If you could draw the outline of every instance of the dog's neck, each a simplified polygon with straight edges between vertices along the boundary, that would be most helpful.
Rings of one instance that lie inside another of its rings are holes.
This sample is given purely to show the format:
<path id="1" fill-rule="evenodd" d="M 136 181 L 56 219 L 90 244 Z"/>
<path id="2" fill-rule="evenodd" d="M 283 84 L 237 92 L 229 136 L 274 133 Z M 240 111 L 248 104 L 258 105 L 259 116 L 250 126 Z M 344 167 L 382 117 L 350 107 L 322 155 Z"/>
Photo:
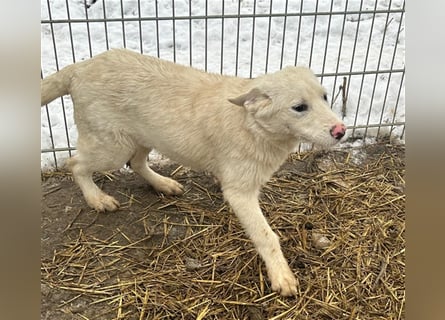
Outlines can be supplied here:
<path id="1" fill-rule="evenodd" d="M 297 145 L 299 141 L 295 137 L 290 135 L 273 133 L 252 117 L 246 117 L 246 125 L 247 129 L 254 140 L 256 145 L 263 147 L 262 151 L 266 153 L 271 153 L 267 150 L 275 151 L 273 152 L 282 154 L 286 156 L 294 150 Z"/>
<path id="2" fill-rule="evenodd" d="M 295 138 L 285 135 L 272 134 L 258 122 L 253 119 L 246 119 L 246 129 L 250 137 L 249 141 L 245 141 L 245 149 L 248 154 L 256 160 L 257 170 L 260 175 L 257 175 L 255 179 L 259 185 L 264 185 L 286 160 L 290 153 L 296 149 L 298 142 Z"/>

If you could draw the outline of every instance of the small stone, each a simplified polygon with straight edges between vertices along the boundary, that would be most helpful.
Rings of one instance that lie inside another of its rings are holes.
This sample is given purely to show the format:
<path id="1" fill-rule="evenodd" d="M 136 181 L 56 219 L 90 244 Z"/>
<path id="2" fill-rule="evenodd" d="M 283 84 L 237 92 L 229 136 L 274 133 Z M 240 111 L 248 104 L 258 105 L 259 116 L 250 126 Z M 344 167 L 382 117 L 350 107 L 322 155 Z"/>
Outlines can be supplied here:
<path id="1" fill-rule="evenodd" d="M 328 248 L 331 244 L 331 242 L 328 238 L 323 235 L 319 233 L 313 232 L 312 235 L 312 242 L 315 248 L 320 249 L 324 249 Z"/>
<path id="2" fill-rule="evenodd" d="M 196 259 L 191 258 L 187 257 L 185 259 L 185 266 L 187 270 L 196 270 L 202 267 L 202 264 Z"/>

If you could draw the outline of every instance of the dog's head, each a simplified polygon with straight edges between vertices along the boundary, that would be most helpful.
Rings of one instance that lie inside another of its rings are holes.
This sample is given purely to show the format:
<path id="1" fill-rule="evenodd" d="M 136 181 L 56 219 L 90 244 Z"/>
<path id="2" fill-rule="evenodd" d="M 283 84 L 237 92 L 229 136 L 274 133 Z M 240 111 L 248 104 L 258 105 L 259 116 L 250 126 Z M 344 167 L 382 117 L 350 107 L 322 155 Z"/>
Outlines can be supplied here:
<path id="1" fill-rule="evenodd" d="M 251 89 L 239 96 L 228 100 L 234 104 L 244 107 L 251 123 L 265 131 L 272 139 L 291 139 L 302 140 L 326 147 L 334 145 L 344 136 L 346 128 L 342 122 L 329 107 L 326 92 L 310 69 L 302 67 L 287 67 L 275 73 L 267 75 L 251 80 Z"/>

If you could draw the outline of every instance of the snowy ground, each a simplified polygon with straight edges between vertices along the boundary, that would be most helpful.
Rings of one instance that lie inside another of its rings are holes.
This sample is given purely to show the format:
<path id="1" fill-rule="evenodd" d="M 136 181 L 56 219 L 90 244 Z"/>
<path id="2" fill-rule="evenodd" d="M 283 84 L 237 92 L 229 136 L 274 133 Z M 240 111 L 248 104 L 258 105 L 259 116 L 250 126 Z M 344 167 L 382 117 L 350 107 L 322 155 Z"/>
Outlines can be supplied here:
<path id="1" fill-rule="evenodd" d="M 400 12 L 384 12 L 404 8 L 404 0 L 348 0 L 320 1 L 248 0 L 239 1 L 165 0 L 154 1 L 118 0 L 99 0 L 87 10 L 83 0 L 41 0 L 41 20 L 86 19 L 105 19 L 109 21 L 41 24 L 41 61 L 42 75 L 46 76 L 67 65 L 90 57 L 111 48 L 124 47 L 213 72 L 249 77 L 275 71 L 287 65 L 308 65 L 318 74 L 324 74 L 321 80 L 330 94 L 334 110 L 342 115 L 342 99 L 337 94 L 344 78 L 330 75 L 341 73 L 358 73 L 348 77 L 347 105 L 343 115 L 347 126 L 360 126 L 384 124 L 405 121 L 404 72 L 375 74 L 376 70 L 404 70 L 405 43 L 404 18 Z M 73 121 L 71 100 L 67 98 L 58 99 L 42 110 L 41 149 L 75 147 L 77 134 Z M 388 133 L 392 127 L 392 134 L 396 137 L 403 133 L 403 126 L 348 130 L 348 135 L 373 137 Z M 49 170 L 56 162 L 52 153 L 42 153 L 41 167 Z M 123 18 L 154 18 L 157 14 L 162 19 L 123 22 L 112 20 Z M 59 152 L 56 160 L 59 165 L 69 156 L 68 152 Z M 208 16 L 208 19 L 180 19 L 189 15 L 193 17 Z M 313 12 L 334 13 L 314 16 Z M 306 13 L 301 18 L 295 14 L 300 12 Z M 230 16 L 223 19 L 217 17 L 222 14 Z M 167 17 L 178 17 L 174 23 Z M 248 17 L 237 18 L 238 13 Z M 358 14 L 359 10 L 370 12 Z M 262 16 L 253 18 L 254 13 Z M 287 11 L 288 17 L 282 16 Z M 363 71 L 372 73 L 364 75 Z"/>

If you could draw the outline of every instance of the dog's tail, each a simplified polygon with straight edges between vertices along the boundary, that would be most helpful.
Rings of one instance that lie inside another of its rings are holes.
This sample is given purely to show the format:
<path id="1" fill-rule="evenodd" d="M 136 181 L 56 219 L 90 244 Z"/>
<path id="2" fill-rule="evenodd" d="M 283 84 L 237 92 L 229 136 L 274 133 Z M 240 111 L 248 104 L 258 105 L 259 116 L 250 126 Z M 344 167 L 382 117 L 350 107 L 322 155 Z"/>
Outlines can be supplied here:
<path id="1" fill-rule="evenodd" d="M 70 89 L 72 73 L 75 63 L 74 65 L 70 65 L 51 75 L 41 80 L 41 106 L 45 105 L 57 98 L 70 93 Z"/>

